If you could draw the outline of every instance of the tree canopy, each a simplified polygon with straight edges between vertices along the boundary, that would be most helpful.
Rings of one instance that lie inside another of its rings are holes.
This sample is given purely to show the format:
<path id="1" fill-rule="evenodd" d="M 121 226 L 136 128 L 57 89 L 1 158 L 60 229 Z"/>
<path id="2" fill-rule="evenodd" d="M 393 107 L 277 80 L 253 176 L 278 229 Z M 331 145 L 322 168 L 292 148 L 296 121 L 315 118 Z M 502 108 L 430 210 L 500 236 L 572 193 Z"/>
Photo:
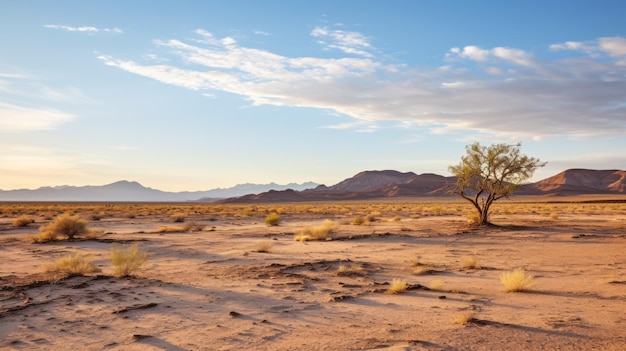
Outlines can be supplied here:
<path id="1" fill-rule="evenodd" d="M 476 143 L 466 146 L 466 155 L 461 157 L 461 161 L 458 165 L 450 166 L 449 171 L 458 179 L 451 192 L 460 196 L 471 203 L 478 212 L 480 225 L 486 225 L 490 223 L 488 219 L 490 207 L 494 201 L 510 196 L 527 180 L 531 178 L 537 168 L 542 167 L 546 164 L 538 159 L 521 154 L 521 143 L 515 144 L 494 144 L 488 147 Z"/>

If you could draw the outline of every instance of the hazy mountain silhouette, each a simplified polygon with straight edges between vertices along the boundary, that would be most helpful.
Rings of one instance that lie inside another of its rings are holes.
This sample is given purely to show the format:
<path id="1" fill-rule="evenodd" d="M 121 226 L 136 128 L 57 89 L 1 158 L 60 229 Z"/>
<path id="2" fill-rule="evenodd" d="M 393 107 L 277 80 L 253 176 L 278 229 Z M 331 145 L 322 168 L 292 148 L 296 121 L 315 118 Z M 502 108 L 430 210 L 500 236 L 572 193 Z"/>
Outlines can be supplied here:
<path id="1" fill-rule="evenodd" d="M 364 171 L 335 185 L 329 187 L 322 185 L 315 188 L 302 191 L 274 191 L 223 200 L 220 202 L 231 203 L 295 202 L 302 201 L 363 200 L 377 198 L 412 197 L 455 196 L 449 193 L 450 188 L 456 181 L 456 177 L 446 177 L 434 174 L 424 174 L 418 175 L 411 172 L 405 173 L 388 171 Z M 616 170 L 602 170 L 570 169 L 538 182 L 527 184 L 515 193 L 521 195 L 571 195 L 594 194 L 626 194 L 626 171 Z"/>
<path id="2" fill-rule="evenodd" d="M 27 189 L 0 191 L 0 201 L 105 201 L 118 202 L 122 201 L 133 202 L 173 202 L 202 200 L 208 202 L 220 199 L 264 192 L 274 189 L 279 190 L 290 189 L 302 190 L 315 187 L 317 183 L 310 182 L 299 184 L 292 183 L 285 185 L 281 185 L 273 183 L 267 184 L 242 184 L 229 188 L 221 188 L 204 191 L 182 192 L 167 192 L 146 187 L 136 182 L 126 180 L 100 186 L 66 186 L 44 187 L 36 189 Z"/>

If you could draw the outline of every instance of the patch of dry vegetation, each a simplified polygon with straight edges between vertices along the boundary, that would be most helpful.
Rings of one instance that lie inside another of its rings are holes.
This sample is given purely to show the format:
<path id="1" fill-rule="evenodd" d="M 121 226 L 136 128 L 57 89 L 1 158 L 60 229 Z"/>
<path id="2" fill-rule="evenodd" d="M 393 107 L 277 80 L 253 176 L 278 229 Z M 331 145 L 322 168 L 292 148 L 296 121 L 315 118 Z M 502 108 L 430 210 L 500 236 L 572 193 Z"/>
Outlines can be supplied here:
<path id="1" fill-rule="evenodd" d="M 337 277 L 338 276 L 342 276 L 359 275 L 364 273 L 364 269 L 362 265 L 354 263 L 350 263 L 352 264 L 340 264 L 336 272 Z"/>
<path id="2" fill-rule="evenodd" d="M 397 294 L 403 292 L 407 290 L 409 286 L 407 282 L 403 280 L 399 279 L 393 279 L 389 287 L 386 291 L 386 294 L 392 294 L 390 295 Z"/>
<path id="3" fill-rule="evenodd" d="M 474 312 L 470 311 L 466 311 L 458 314 L 454 317 L 454 323 L 460 325 L 465 326 L 471 323 L 475 320 L 475 316 Z"/>
<path id="4" fill-rule="evenodd" d="M 138 270 L 139 270 L 143 263 L 148 259 L 149 255 L 139 249 L 139 245 L 135 243 L 136 244 L 128 245 L 113 244 L 111 248 L 111 261 L 114 267 L 113 276 L 121 278 L 130 276 Z"/>
<path id="5" fill-rule="evenodd" d="M 25 227 L 35 222 L 30 216 L 26 215 L 22 215 L 18 217 L 17 217 L 12 223 L 14 227 Z"/>
<path id="6" fill-rule="evenodd" d="M 511 271 L 503 272 L 500 276 L 500 280 L 504 287 L 506 292 L 520 292 L 528 290 L 531 287 L 535 285 L 534 277 L 521 268 L 516 269 Z"/>
<path id="7" fill-rule="evenodd" d="M 72 255 L 63 256 L 54 263 L 48 264 L 43 267 L 43 271 L 47 273 L 52 273 L 56 279 L 60 279 L 64 277 L 75 275 L 83 275 L 96 272 L 97 268 L 92 263 L 92 257 L 85 255 L 76 254 Z"/>
<path id="8" fill-rule="evenodd" d="M 266 216 L 265 221 L 266 225 L 271 226 L 277 226 L 280 224 L 281 220 L 281 218 L 279 214 L 275 212 L 273 212 Z"/>
<path id="9" fill-rule="evenodd" d="M 253 251 L 260 253 L 269 253 L 274 244 L 273 241 L 265 241 L 258 243 L 255 250 Z"/>
<path id="10" fill-rule="evenodd" d="M 297 232 L 295 236 L 294 235 L 294 240 L 298 241 L 323 240 L 328 240 L 332 231 L 336 229 L 336 226 L 334 222 L 330 220 L 325 220 L 322 224 L 318 226 L 306 227 Z"/>
<path id="11" fill-rule="evenodd" d="M 34 237 L 34 241 L 39 243 L 57 240 L 61 236 L 66 236 L 67 239 L 72 239 L 77 236 L 88 234 L 89 230 L 87 226 L 87 221 L 83 220 L 79 215 L 70 215 L 68 212 L 57 217 L 49 224 L 40 228 L 40 234 Z"/>

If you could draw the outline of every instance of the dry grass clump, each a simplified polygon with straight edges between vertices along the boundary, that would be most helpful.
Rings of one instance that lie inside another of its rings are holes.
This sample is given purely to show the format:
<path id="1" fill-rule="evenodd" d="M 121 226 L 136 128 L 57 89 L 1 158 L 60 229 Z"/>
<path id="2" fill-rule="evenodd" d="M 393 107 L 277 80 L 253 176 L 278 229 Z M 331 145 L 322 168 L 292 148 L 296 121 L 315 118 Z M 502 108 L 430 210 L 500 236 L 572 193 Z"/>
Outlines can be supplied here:
<path id="1" fill-rule="evenodd" d="M 146 253 L 140 250 L 138 244 L 127 245 L 113 244 L 111 248 L 111 260 L 114 267 L 113 275 L 116 277 L 128 277 L 139 269 L 144 262 L 148 259 L 149 255 Z"/>
<path id="2" fill-rule="evenodd" d="M 176 223 L 181 223 L 185 221 L 186 217 L 187 216 L 183 213 L 177 213 L 173 215 L 172 216 L 172 220 Z"/>
<path id="3" fill-rule="evenodd" d="M 429 288 L 430 290 L 439 291 L 443 290 L 444 286 L 445 286 L 445 282 L 441 280 L 435 280 L 430 283 Z"/>
<path id="4" fill-rule="evenodd" d="M 352 222 L 353 225 L 368 225 L 369 223 L 366 219 L 361 216 L 356 216 Z"/>
<path id="5" fill-rule="evenodd" d="M 16 218 L 12 223 L 14 227 L 25 227 L 35 222 L 33 219 L 26 215 L 22 215 L 22 216 Z"/>
<path id="6" fill-rule="evenodd" d="M 77 254 L 75 255 L 71 255 L 63 256 L 54 263 L 48 264 L 44 266 L 43 271 L 47 273 L 53 273 L 56 279 L 68 276 L 77 275 L 84 275 L 98 271 L 96 267 L 91 262 L 92 260 L 90 256 Z"/>
<path id="7" fill-rule="evenodd" d="M 34 237 L 34 242 L 45 242 L 57 240 L 59 236 L 66 236 L 68 239 L 72 239 L 76 236 L 90 233 L 87 227 L 87 222 L 76 215 L 71 215 L 66 213 L 57 217 L 49 224 L 40 228 L 40 234 Z"/>
<path id="8" fill-rule="evenodd" d="M 526 290 L 535 284 L 533 276 L 529 274 L 522 268 L 518 268 L 514 270 L 502 273 L 500 276 L 500 280 L 504 286 L 506 292 L 520 292 Z"/>
<path id="9" fill-rule="evenodd" d="M 337 227 L 333 221 L 326 219 L 321 225 L 317 226 L 310 227 L 306 227 L 302 229 L 295 235 L 294 240 L 298 241 L 321 240 L 326 240 L 330 238 L 330 233 Z"/>
<path id="10" fill-rule="evenodd" d="M 480 268 L 477 257 L 475 255 L 471 256 L 466 256 L 462 257 L 461 262 L 461 269 L 478 269 Z"/>
<path id="11" fill-rule="evenodd" d="M 474 321 L 475 321 L 475 316 L 474 312 L 468 311 L 459 314 L 454 317 L 454 322 L 457 324 L 462 325 L 464 326 L 469 324 Z"/>
<path id="12" fill-rule="evenodd" d="M 274 243 L 271 241 L 265 241 L 257 244 L 255 251 L 254 249 L 255 252 L 264 253 L 269 253 Z"/>
<path id="13" fill-rule="evenodd" d="M 280 224 L 281 218 L 279 214 L 274 212 L 275 213 L 270 213 L 270 214 L 266 216 L 265 221 L 266 225 L 271 226 L 277 226 Z"/>
<path id="14" fill-rule="evenodd" d="M 336 272 L 337 277 L 338 276 L 346 276 L 362 274 L 364 271 L 364 269 L 362 265 L 354 263 L 350 263 L 352 264 L 343 265 L 345 264 L 340 264 Z"/>
<path id="15" fill-rule="evenodd" d="M 198 232 L 203 231 L 206 227 L 206 225 L 193 222 L 188 222 L 181 226 L 161 226 L 155 231 L 158 233 L 166 233 L 187 232 Z"/>
<path id="16" fill-rule="evenodd" d="M 389 288 L 386 291 L 387 294 L 397 294 L 406 291 L 408 288 L 408 284 L 406 281 L 399 279 L 393 279 L 391 283 Z"/>

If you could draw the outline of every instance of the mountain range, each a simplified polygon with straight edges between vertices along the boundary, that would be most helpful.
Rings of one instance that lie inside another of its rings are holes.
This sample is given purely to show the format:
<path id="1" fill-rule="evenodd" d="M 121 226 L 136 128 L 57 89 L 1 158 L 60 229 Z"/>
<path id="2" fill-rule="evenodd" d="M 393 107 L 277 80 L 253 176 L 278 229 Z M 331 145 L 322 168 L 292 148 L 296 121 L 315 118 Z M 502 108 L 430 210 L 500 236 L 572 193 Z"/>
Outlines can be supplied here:
<path id="1" fill-rule="evenodd" d="M 299 191 L 291 190 L 273 191 L 223 200 L 220 202 L 233 203 L 259 203 L 344 200 L 363 200 L 377 198 L 410 197 L 429 197 L 452 196 L 449 192 L 450 186 L 456 182 L 456 178 L 432 174 L 416 174 L 412 172 L 403 173 L 391 170 L 383 171 L 368 171 L 362 172 L 335 185 L 328 187 L 321 185 L 315 188 Z M 556 175 L 534 183 L 526 184 L 514 194 L 521 195 L 572 195 L 595 194 L 626 194 L 626 171 L 620 170 L 605 170 L 569 169 Z"/>
<path id="2" fill-rule="evenodd" d="M 201 201 L 210 202 L 221 199 L 265 192 L 272 190 L 279 190 L 290 189 L 303 190 L 316 187 L 318 183 L 308 182 L 300 184 L 293 183 L 281 185 L 275 183 L 265 184 L 254 184 L 250 183 L 240 184 L 230 188 L 220 188 L 204 191 L 168 192 L 145 187 L 137 182 L 124 180 L 101 186 L 67 186 L 43 187 L 36 189 L 0 190 L 0 201 L 59 201 L 82 202 L 96 201 L 125 202 L 170 202 Z"/>
<path id="3" fill-rule="evenodd" d="M 363 171 L 332 186 L 319 185 L 313 182 L 298 184 L 292 183 L 284 185 L 274 184 L 242 184 L 229 188 L 220 188 L 204 191 L 180 192 L 168 192 L 145 187 L 134 181 L 121 181 L 101 186 L 67 186 L 47 187 L 31 190 L 27 189 L 0 191 L 0 201 L 76 201 L 87 202 L 91 201 L 130 202 L 180 202 L 189 201 L 235 203 L 255 203 L 354 200 L 401 197 L 431 197 L 450 196 L 449 191 L 451 185 L 456 181 L 456 177 L 447 177 L 431 173 L 419 174 L 389 170 L 381 171 Z M 534 183 L 526 184 L 515 193 L 518 195 L 545 195 L 626 194 L 626 170 L 605 170 L 569 169 L 556 175 Z"/>

